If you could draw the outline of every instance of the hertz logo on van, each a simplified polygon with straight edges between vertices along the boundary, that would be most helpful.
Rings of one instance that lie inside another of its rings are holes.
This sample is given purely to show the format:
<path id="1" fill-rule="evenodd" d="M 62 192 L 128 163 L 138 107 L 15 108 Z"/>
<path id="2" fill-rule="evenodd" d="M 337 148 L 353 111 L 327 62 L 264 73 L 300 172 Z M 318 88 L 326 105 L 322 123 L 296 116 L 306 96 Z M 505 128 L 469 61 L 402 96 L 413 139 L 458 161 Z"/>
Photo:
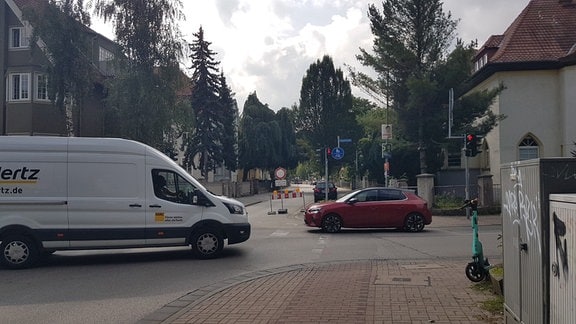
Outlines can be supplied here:
<path id="1" fill-rule="evenodd" d="M 38 175 L 41 169 L 36 169 L 25 167 L 14 169 L 0 167 L 0 183 L 8 183 L 12 184 L 19 183 L 36 183 L 38 179 Z"/>

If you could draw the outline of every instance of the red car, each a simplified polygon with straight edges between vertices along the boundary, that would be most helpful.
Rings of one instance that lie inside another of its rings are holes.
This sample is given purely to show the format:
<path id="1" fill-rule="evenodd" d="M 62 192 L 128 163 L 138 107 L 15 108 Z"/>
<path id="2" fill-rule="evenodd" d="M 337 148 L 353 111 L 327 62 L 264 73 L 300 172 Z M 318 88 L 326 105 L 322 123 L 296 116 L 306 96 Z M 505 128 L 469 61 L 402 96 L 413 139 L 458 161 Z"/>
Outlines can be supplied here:
<path id="1" fill-rule="evenodd" d="M 343 228 L 399 228 L 411 232 L 419 232 L 423 230 L 425 225 L 431 224 L 432 216 L 426 201 L 410 191 L 385 187 L 376 187 L 358 190 L 350 193 L 333 202 L 327 202 L 309 205 L 305 213 L 305 222 L 307 226 L 320 228 L 324 231 L 330 233 L 338 232 Z"/>

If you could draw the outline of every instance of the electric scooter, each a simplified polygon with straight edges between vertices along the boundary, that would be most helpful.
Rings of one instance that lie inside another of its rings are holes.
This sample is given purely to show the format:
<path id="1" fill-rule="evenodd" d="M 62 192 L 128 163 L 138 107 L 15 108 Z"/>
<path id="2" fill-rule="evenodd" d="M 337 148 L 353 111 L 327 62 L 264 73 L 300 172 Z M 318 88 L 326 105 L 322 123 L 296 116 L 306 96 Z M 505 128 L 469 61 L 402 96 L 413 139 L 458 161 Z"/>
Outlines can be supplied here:
<path id="1" fill-rule="evenodd" d="M 478 237 L 478 213 L 477 209 L 478 205 L 478 198 L 470 200 L 466 200 L 465 205 L 460 208 L 462 209 L 470 207 L 472 211 L 472 220 L 471 220 L 473 232 L 472 249 L 472 257 L 473 261 L 467 264 L 465 271 L 467 278 L 473 282 L 479 282 L 487 278 L 491 267 L 487 258 L 484 258 L 482 244 Z"/>

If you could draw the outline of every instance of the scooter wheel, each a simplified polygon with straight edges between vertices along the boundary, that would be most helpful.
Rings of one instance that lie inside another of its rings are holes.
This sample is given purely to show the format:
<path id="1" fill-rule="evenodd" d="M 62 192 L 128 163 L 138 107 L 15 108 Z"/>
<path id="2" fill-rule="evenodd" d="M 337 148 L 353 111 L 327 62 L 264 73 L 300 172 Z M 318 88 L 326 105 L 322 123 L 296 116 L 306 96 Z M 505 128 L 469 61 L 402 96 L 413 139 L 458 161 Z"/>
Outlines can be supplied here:
<path id="1" fill-rule="evenodd" d="M 486 277 L 486 272 L 483 267 L 479 266 L 476 262 L 470 262 L 466 267 L 465 272 L 468 279 L 473 282 L 479 282 L 483 281 Z"/>

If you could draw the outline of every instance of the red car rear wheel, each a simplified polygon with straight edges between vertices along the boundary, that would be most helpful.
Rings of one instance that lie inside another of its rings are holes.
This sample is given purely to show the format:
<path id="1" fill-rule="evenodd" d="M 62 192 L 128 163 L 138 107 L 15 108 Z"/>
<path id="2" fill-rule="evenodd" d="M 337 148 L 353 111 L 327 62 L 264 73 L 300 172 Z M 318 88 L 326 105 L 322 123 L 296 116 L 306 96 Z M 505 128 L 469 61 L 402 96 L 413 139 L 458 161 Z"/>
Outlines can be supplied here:
<path id="1" fill-rule="evenodd" d="M 423 230 L 425 225 L 425 221 L 423 216 L 421 214 L 417 213 L 411 213 L 406 216 L 404 227 L 404 230 L 410 232 L 419 232 Z"/>

